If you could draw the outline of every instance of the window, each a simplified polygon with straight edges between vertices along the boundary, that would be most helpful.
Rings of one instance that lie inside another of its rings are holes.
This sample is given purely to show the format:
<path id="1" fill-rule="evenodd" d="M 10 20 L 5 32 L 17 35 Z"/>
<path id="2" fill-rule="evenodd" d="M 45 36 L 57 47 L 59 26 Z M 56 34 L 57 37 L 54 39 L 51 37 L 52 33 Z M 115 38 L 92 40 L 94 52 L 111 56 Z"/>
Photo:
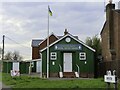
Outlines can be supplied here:
<path id="1" fill-rule="evenodd" d="M 55 52 L 51 52 L 51 60 L 56 60 L 57 58 L 57 53 Z"/>
<path id="2" fill-rule="evenodd" d="M 86 53 L 84 52 L 80 52 L 79 55 L 79 59 L 82 60 L 86 60 Z"/>

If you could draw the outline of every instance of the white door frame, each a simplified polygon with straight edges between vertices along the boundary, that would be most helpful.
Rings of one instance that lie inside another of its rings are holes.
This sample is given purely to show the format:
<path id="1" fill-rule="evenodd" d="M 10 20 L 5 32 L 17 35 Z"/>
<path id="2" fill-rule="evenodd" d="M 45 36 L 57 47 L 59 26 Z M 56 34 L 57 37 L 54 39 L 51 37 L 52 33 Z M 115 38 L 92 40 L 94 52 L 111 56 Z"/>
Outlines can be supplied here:
<path id="1" fill-rule="evenodd" d="M 12 70 L 15 71 L 19 71 L 19 62 L 13 62 Z"/>
<path id="2" fill-rule="evenodd" d="M 63 53 L 63 63 L 64 67 L 63 65 L 64 69 L 63 71 L 66 72 L 72 72 L 72 53 Z"/>
<path id="3" fill-rule="evenodd" d="M 36 72 L 39 73 L 41 72 L 41 61 L 36 61 Z"/>

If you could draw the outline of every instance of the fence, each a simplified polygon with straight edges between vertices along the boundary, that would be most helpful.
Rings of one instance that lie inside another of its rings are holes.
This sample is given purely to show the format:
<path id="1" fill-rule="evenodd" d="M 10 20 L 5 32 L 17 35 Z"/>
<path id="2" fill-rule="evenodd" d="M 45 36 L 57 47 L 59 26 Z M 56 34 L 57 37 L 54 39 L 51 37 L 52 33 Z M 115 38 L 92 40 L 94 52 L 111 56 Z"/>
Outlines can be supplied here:
<path id="1" fill-rule="evenodd" d="M 112 70 L 110 71 L 116 70 L 118 78 L 120 78 L 120 60 L 111 60 L 113 61 L 108 61 L 100 63 L 99 62 L 98 69 L 98 75 L 101 76 L 105 75 L 107 70 Z"/>

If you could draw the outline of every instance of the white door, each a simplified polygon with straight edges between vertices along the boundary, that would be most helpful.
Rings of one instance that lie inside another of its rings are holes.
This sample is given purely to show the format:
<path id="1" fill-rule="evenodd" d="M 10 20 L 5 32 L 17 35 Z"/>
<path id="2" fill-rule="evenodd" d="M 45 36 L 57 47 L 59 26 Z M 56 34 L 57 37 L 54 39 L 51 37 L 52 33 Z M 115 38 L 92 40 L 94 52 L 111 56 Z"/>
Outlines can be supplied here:
<path id="1" fill-rule="evenodd" d="M 13 62 L 13 66 L 12 70 L 15 71 L 19 71 L 19 62 Z"/>
<path id="2" fill-rule="evenodd" d="M 41 72 L 41 61 L 37 61 L 36 70 L 37 68 L 36 72 L 38 73 Z"/>
<path id="3" fill-rule="evenodd" d="M 72 72 L 72 53 L 64 53 L 64 72 Z"/>

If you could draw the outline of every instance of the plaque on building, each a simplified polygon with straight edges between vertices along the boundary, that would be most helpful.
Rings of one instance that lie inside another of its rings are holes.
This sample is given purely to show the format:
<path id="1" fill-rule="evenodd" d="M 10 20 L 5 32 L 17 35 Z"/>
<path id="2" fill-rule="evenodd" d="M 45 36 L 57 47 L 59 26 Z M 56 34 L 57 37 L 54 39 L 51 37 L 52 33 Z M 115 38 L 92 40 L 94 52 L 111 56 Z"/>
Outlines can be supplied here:
<path id="1" fill-rule="evenodd" d="M 82 50 L 82 45 L 80 44 L 59 44 L 55 45 L 55 50 Z"/>

